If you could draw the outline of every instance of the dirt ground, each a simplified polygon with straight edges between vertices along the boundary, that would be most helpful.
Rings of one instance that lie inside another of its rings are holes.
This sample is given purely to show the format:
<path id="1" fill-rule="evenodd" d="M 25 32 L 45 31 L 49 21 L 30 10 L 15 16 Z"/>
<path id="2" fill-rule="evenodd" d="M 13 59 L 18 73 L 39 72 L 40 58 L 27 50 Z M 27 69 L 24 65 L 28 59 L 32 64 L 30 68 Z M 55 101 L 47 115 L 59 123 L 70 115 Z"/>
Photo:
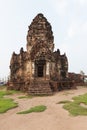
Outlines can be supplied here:
<path id="1" fill-rule="evenodd" d="M 56 104 L 60 101 L 65 100 L 71 100 L 73 96 L 81 95 L 82 94 L 87 93 L 87 88 L 85 87 L 78 87 L 78 89 L 74 90 L 63 91 L 56 93 L 52 96 L 40 97 L 35 97 L 31 99 L 19 99 L 18 97 L 22 95 L 20 94 L 18 94 L 10 96 L 12 98 L 16 101 L 14 102 L 18 102 L 19 106 L 19 107 L 12 109 L 3 114 L 0 114 L 0 130 L 87 130 L 87 116 L 78 116 L 74 117 L 69 114 L 68 111 L 65 110 L 61 107 L 64 105 L 60 104 Z M 33 113 L 21 115 L 16 113 L 20 111 L 26 110 L 33 106 L 37 106 L 35 105 L 46 105 L 47 107 L 47 108 L 44 112 L 38 113 Z"/>

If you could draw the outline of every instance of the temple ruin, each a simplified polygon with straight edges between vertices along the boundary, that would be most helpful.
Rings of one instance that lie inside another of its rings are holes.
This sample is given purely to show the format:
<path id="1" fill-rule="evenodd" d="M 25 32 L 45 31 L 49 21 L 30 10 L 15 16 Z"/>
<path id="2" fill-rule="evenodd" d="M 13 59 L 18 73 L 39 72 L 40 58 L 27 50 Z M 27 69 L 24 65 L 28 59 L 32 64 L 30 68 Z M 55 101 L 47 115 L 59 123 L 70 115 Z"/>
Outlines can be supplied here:
<path id="1" fill-rule="evenodd" d="M 9 84 L 8 89 L 20 90 L 28 92 L 30 94 L 36 94 L 36 95 L 40 94 L 44 94 L 49 95 L 56 91 L 60 90 L 62 88 L 64 89 L 71 88 L 70 84 L 67 84 L 68 78 L 68 61 L 66 55 L 66 54 L 61 55 L 59 49 L 56 50 L 58 51 L 54 51 L 54 38 L 51 25 L 50 24 L 44 16 L 43 14 L 38 14 L 33 20 L 29 27 L 27 35 L 27 42 L 26 47 L 27 51 L 24 51 L 22 47 L 20 50 L 20 53 L 18 54 L 17 55 L 14 51 L 10 62 L 10 80 Z M 66 81 L 66 85 L 65 83 Z M 61 84 L 62 82 L 62 86 Z"/>

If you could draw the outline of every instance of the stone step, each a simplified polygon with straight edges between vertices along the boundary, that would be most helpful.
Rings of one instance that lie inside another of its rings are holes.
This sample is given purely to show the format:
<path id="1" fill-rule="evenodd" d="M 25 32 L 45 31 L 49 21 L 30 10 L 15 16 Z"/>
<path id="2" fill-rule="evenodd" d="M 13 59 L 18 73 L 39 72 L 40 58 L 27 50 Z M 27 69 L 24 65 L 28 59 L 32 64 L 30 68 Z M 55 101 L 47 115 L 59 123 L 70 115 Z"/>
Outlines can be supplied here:
<path id="1" fill-rule="evenodd" d="M 28 91 L 28 93 L 32 95 L 32 94 L 37 95 L 41 95 L 39 94 L 44 95 L 52 95 L 52 91 L 50 86 L 49 81 L 38 81 L 34 80 L 36 81 L 33 80 L 30 84 Z"/>

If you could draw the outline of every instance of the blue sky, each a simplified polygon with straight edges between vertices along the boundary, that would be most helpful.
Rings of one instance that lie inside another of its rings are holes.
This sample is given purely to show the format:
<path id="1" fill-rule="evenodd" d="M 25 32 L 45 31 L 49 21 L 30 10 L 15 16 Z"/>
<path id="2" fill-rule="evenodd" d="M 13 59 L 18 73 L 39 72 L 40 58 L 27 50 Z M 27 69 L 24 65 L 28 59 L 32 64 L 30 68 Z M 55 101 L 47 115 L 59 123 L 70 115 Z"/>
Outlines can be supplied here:
<path id="1" fill-rule="evenodd" d="M 25 51 L 26 49 L 26 37 L 28 29 L 28 27 L 32 21 L 33 18 L 39 13 L 43 13 L 44 15 L 51 24 L 54 36 L 55 51 L 58 47 L 59 48 L 61 52 L 61 54 L 66 53 L 67 57 L 68 57 L 69 67 L 69 71 L 78 73 L 82 70 L 86 75 L 87 73 L 87 24 L 87 0 L 31 0 L 0 0 L 0 78 L 3 78 L 8 76 L 10 71 L 9 69 L 10 61 L 11 56 L 14 50 L 17 53 L 19 53 L 21 47 L 23 47 Z"/>

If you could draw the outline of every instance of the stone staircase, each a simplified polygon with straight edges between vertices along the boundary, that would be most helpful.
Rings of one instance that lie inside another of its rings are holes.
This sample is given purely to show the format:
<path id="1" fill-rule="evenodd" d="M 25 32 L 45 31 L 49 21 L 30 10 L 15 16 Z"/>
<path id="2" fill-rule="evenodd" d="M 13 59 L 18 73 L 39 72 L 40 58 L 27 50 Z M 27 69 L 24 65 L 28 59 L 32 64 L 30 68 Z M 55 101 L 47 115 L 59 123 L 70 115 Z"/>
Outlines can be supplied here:
<path id="1" fill-rule="evenodd" d="M 28 93 L 31 95 L 52 95 L 52 91 L 50 86 L 49 81 L 44 80 L 46 81 L 39 79 L 37 80 L 32 80 L 29 86 Z"/>

